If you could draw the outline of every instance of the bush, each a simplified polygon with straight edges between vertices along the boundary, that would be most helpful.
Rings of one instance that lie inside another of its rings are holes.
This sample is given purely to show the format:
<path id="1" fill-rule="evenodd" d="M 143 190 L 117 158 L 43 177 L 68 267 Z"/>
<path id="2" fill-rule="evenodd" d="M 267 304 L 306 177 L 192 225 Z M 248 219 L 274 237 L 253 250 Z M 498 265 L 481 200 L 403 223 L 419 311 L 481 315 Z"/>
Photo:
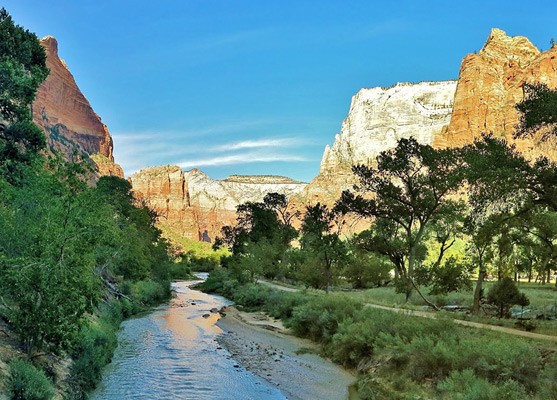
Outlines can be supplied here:
<path id="1" fill-rule="evenodd" d="M 476 376 L 473 370 L 467 369 L 461 372 L 455 371 L 446 379 L 437 385 L 438 389 L 448 398 L 456 400 L 497 400 L 501 399 L 510 400 L 521 400 L 527 397 L 524 389 L 515 381 L 509 380 L 499 385 L 492 384 L 486 380 Z"/>
<path id="2" fill-rule="evenodd" d="M 269 292 L 269 294 L 264 308 L 267 313 L 274 318 L 279 318 L 285 320 L 289 319 L 292 317 L 294 309 L 308 302 L 309 300 L 307 296 L 301 293 L 293 292 L 282 292 L 275 290 Z"/>
<path id="3" fill-rule="evenodd" d="M 159 304 L 170 297 L 170 282 L 165 282 L 163 283 L 151 280 L 144 280 L 133 283 L 131 290 L 132 300 L 136 303 L 143 306 L 151 306 Z"/>
<path id="4" fill-rule="evenodd" d="M 236 290 L 239 285 L 238 281 L 232 277 L 232 275 L 228 269 L 224 268 L 216 268 L 211 272 L 206 280 L 198 285 L 198 288 L 203 291 L 209 293 L 216 293 L 228 298 L 232 299 Z"/>
<path id="5" fill-rule="evenodd" d="M 238 287 L 233 296 L 233 300 L 238 304 L 243 306 L 249 311 L 260 310 L 267 302 L 270 295 L 271 289 L 257 284 L 249 284 Z"/>
<path id="6" fill-rule="evenodd" d="M 328 294 L 330 295 L 321 296 L 310 299 L 307 303 L 295 308 L 292 313 L 291 319 L 286 322 L 287 327 L 292 328 L 295 334 L 299 336 L 306 337 L 319 342 L 326 342 L 330 341 L 341 323 L 346 320 L 352 320 L 355 313 L 362 308 L 362 304 L 356 301 L 341 295 Z"/>
<path id="7" fill-rule="evenodd" d="M 75 398 L 83 397 L 84 392 L 93 389 L 101 379 L 103 367 L 111 361 L 112 355 L 117 345 L 117 339 L 116 334 L 123 318 L 132 314 L 130 309 L 132 305 L 127 299 L 109 302 L 100 307 L 98 314 L 98 318 L 82 329 L 72 355 L 74 361 L 71 367 L 71 373 L 72 379 L 71 384 Z"/>
<path id="8" fill-rule="evenodd" d="M 9 363 L 9 371 L 8 388 L 10 399 L 17 400 L 48 400 L 53 398 L 55 393 L 53 383 L 47 377 L 44 372 L 38 369 L 28 362 L 21 360 L 14 360 Z"/>
<path id="9" fill-rule="evenodd" d="M 501 318 L 510 316 L 509 310 L 512 305 L 516 305 L 525 306 L 529 304 L 529 300 L 524 293 L 521 293 L 512 279 L 505 277 L 492 286 L 488 294 L 487 302 L 499 306 L 499 317 Z"/>
<path id="10" fill-rule="evenodd" d="M 336 362 L 351 368 L 356 367 L 361 363 L 367 361 L 373 356 L 376 346 L 385 346 L 385 339 L 379 340 L 383 337 L 394 337 L 405 343 L 410 342 L 415 335 L 427 334 L 437 336 L 452 329 L 454 325 L 451 321 L 439 320 L 428 320 L 404 317 L 392 312 L 369 308 L 365 308 L 355 314 L 353 319 L 342 322 L 333 338 L 329 353 Z"/>

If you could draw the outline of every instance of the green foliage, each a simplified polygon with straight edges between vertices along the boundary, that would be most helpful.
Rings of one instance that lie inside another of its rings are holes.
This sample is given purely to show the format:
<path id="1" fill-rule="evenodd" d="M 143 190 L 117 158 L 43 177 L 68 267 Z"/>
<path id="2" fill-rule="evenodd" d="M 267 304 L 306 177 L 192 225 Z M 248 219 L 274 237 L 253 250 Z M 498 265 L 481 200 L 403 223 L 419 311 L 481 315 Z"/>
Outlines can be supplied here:
<path id="1" fill-rule="evenodd" d="M 337 331 L 341 323 L 346 320 L 352 319 L 355 313 L 362 308 L 362 304 L 342 296 L 332 294 L 325 296 L 321 296 L 310 299 L 307 303 L 297 307 L 293 310 L 291 319 L 287 321 L 286 325 L 294 331 L 296 335 L 309 338 L 319 342 L 328 342 L 332 340 L 333 336 Z"/>
<path id="2" fill-rule="evenodd" d="M 521 400 L 527 397 L 525 390 L 515 381 L 509 380 L 499 385 L 491 383 L 485 379 L 478 378 L 472 369 L 466 369 L 462 371 L 453 371 L 450 376 L 438 384 L 438 388 L 441 393 L 448 398 L 459 400 L 497 400 L 502 399 L 517 400 Z"/>
<path id="3" fill-rule="evenodd" d="M 239 284 L 238 280 L 232 277 L 232 275 L 228 269 L 222 268 L 217 268 L 211 272 L 208 277 L 205 281 L 198 285 L 199 288 L 204 291 L 210 293 L 217 293 L 225 297 L 232 299 L 237 288 Z"/>
<path id="4" fill-rule="evenodd" d="M 117 345 L 116 334 L 117 329 L 122 317 L 112 319 L 107 315 L 102 314 L 99 318 L 83 328 L 72 355 L 74 359 L 71 369 L 72 381 L 72 385 L 76 391 L 87 391 L 93 389 L 101 379 L 103 367 L 110 362 L 113 352 Z"/>
<path id="5" fill-rule="evenodd" d="M 0 11 L 0 94 L 0 116 L 4 119 L 11 121 L 31 119 L 30 105 L 34 99 L 36 91 L 41 82 L 45 79 L 49 72 L 46 66 L 46 53 L 40 44 L 36 35 L 15 24 L 6 10 L 3 7 Z"/>
<path id="6" fill-rule="evenodd" d="M 418 320 L 414 318 L 403 318 L 395 313 L 369 308 L 365 308 L 354 315 L 353 319 L 347 319 L 341 323 L 330 346 L 332 358 L 337 362 L 353 369 L 362 363 L 369 362 L 374 355 L 375 348 L 384 344 L 380 339 L 384 336 L 390 336 L 397 337 L 404 341 L 409 341 L 413 337 L 425 334 L 438 336 L 454 326 L 452 322 L 441 320 Z"/>
<path id="7" fill-rule="evenodd" d="M 393 268 L 392 263 L 385 257 L 373 252 L 366 251 L 358 246 L 358 236 L 356 239 L 347 244 L 350 250 L 344 262 L 344 266 L 343 275 L 347 281 L 351 283 L 354 289 L 360 289 L 381 286 L 392 280 L 390 272 Z"/>
<path id="8" fill-rule="evenodd" d="M 515 283 L 511 278 L 505 277 L 491 287 L 487 297 L 487 302 L 497 305 L 499 309 L 499 318 L 509 317 L 509 311 L 511 306 L 514 305 L 526 306 L 529 304 L 529 300 L 524 293 L 521 293 Z"/>
<path id="9" fill-rule="evenodd" d="M 423 267 L 416 270 L 417 282 L 423 285 L 429 285 L 430 289 L 429 294 L 434 295 L 443 295 L 454 292 L 469 290 L 471 287 L 471 266 L 457 259 L 456 257 L 450 256 L 440 266 L 435 265 L 431 268 Z"/>
<path id="10" fill-rule="evenodd" d="M 268 292 L 266 301 L 263 308 L 271 317 L 287 320 L 291 318 L 294 310 L 308 301 L 308 296 L 297 292 L 284 292 L 273 290 Z"/>
<path id="11" fill-rule="evenodd" d="M 41 82 L 45 79 L 49 72 L 46 66 L 46 56 L 43 48 L 40 44 L 36 35 L 15 24 L 3 7 L 0 11 L 0 123 L 0 175 L 13 184 L 19 184 L 25 173 L 25 168 L 32 164 L 35 159 L 39 157 L 38 153 L 45 145 L 45 138 L 42 132 L 32 121 L 31 104 L 35 97 L 36 90 Z"/>
<path id="12" fill-rule="evenodd" d="M 535 84 L 523 83 L 524 98 L 520 103 L 516 104 L 516 108 L 520 113 L 520 120 L 515 133 L 515 137 L 523 137 L 531 135 L 538 130 L 543 129 L 542 133 L 546 139 L 550 135 L 557 135 L 557 91 L 549 89 L 547 85 L 543 83 L 533 83 Z"/>
<path id="13" fill-rule="evenodd" d="M 38 369 L 28 362 L 16 359 L 9 363 L 9 374 L 8 383 L 9 395 L 11 400 L 51 400 L 54 396 L 55 392 L 53 383 L 48 379 L 44 372 Z"/>
<path id="14" fill-rule="evenodd" d="M 340 239 L 338 234 L 332 232 L 335 214 L 324 205 L 318 203 L 314 206 L 307 206 L 303 220 L 301 230 L 302 236 L 300 241 L 301 245 L 301 249 L 305 254 L 305 264 L 299 275 L 299 279 L 307 284 L 317 288 L 323 288 L 328 291 L 333 282 L 340 274 L 341 263 L 345 259 L 346 251 L 344 243 Z"/>
<path id="15" fill-rule="evenodd" d="M 253 311 L 261 309 L 265 306 L 268 300 L 271 289 L 262 286 L 254 283 L 248 283 L 250 284 L 243 285 L 237 288 L 233 296 L 234 301 L 238 304 L 244 306 L 247 311 Z"/>
<path id="16" fill-rule="evenodd" d="M 463 179 L 460 167 L 461 159 L 456 149 L 434 149 L 430 146 L 419 144 L 414 138 L 400 140 L 396 148 L 382 152 L 377 158 L 377 168 L 362 165 L 354 166 L 353 171 L 359 180 L 359 184 L 355 186 L 356 194 L 346 190 L 335 207 L 338 212 L 345 214 L 350 212 L 365 218 L 373 217 L 379 229 L 368 243 L 374 247 L 369 250 L 377 251 L 390 258 L 406 286 L 407 298 L 415 288 L 414 270 L 426 257 L 422 250 L 429 237 L 436 228 L 444 225 L 439 223 L 445 219 L 456 220 L 455 216 L 462 212 L 462 204 L 453 199 Z"/>
<path id="17" fill-rule="evenodd" d="M 226 245 L 232 253 L 232 259 L 228 261 L 230 266 L 234 268 L 240 280 L 247 279 L 254 281 L 256 276 L 262 274 L 270 278 L 278 277 L 284 272 L 281 267 L 284 262 L 284 254 L 290 247 L 290 243 L 296 236 L 296 231 L 289 222 L 293 216 L 286 211 L 287 204 L 285 196 L 275 193 L 268 193 L 264 198 L 263 202 L 247 202 L 237 207 L 237 222 L 235 227 L 226 226 L 222 228 L 222 235 L 216 238 L 213 248 L 217 249 Z"/>

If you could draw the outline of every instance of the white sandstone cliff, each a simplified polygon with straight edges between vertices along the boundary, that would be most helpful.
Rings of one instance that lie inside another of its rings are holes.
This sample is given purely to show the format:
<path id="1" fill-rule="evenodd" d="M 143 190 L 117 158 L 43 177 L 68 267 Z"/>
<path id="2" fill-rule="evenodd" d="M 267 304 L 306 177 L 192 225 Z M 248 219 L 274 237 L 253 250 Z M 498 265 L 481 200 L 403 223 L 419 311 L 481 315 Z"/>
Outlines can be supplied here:
<path id="1" fill-rule="evenodd" d="M 413 137 L 423 144 L 433 144 L 434 136 L 440 133 L 443 126 L 448 125 L 450 121 L 456 85 L 456 81 L 442 81 L 444 82 L 399 83 L 389 88 L 378 87 L 360 90 L 352 99 L 349 113 L 342 125 L 341 132 L 335 136 L 333 147 L 326 146 L 321 163 L 320 174 L 324 174 L 348 169 L 357 164 L 372 164 L 380 152 L 395 147 L 399 139 Z"/>

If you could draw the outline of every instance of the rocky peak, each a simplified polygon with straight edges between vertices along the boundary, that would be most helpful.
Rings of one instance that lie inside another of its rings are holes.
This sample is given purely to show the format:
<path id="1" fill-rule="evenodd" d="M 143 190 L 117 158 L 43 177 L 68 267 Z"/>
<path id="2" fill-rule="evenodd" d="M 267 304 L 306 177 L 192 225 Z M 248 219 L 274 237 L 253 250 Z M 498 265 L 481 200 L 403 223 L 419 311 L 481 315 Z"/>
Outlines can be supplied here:
<path id="1" fill-rule="evenodd" d="M 497 28 L 493 28 L 486 42 L 480 52 L 480 56 L 498 59 L 506 59 L 510 61 L 516 61 L 520 63 L 527 63 L 532 61 L 532 60 L 541 53 L 526 37 L 520 36 L 511 37 L 507 35 L 505 31 Z"/>
<path id="2" fill-rule="evenodd" d="M 48 36 L 40 40 L 45 49 L 47 57 L 46 64 L 50 71 L 48 76 L 38 89 L 36 97 L 32 107 L 34 120 L 45 132 L 50 149 L 59 151 L 69 157 L 75 151 L 89 155 L 99 155 L 98 160 L 102 160 L 101 164 L 96 164 L 99 174 L 109 174 L 123 177 L 123 170 L 114 162 L 113 153 L 113 142 L 108 130 L 78 87 L 73 76 L 65 64 L 58 56 L 58 42 L 54 37 Z"/>
<path id="3" fill-rule="evenodd" d="M 341 170 L 349 170 L 355 164 L 372 164 L 380 152 L 395 147 L 399 139 L 414 136 L 420 143 L 432 144 L 435 136 L 450 119 L 456 85 L 455 81 L 439 82 L 400 83 L 388 88 L 377 87 L 360 90 L 352 99 L 349 113 L 342 125 L 340 133 L 336 135 L 332 146 L 326 146 L 322 159 L 320 174 L 337 173 Z"/>
<path id="4" fill-rule="evenodd" d="M 520 117 L 514 106 L 523 99 L 523 84 L 543 82 L 551 88 L 557 88 L 557 46 L 542 53 L 526 38 L 521 36 L 509 37 L 501 29 L 493 29 L 481 51 L 476 54 L 469 54 L 462 61 L 450 123 L 435 140 L 435 146 L 460 146 L 471 142 L 483 133 L 492 133 L 515 143 L 518 149 L 530 157 L 535 157 L 541 154 L 547 155 L 553 158 L 553 154 L 547 153 L 550 148 L 535 138 L 531 139 L 515 141 L 512 136 Z"/>

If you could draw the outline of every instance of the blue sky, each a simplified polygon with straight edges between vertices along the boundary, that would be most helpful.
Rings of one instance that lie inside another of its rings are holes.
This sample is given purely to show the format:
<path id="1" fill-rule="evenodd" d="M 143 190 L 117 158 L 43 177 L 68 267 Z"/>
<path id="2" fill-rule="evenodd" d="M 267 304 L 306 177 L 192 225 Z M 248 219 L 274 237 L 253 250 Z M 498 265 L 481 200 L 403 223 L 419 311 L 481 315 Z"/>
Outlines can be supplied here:
<path id="1" fill-rule="evenodd" d="M 198 167 L 214 178 L 223 178 L 231 174 L 262 174 L 285 175 L 307 182 L 317 174 L 324 146 L 332 141 L 348 111 L 351 98 L 361 87 L 388 86 L 400 81 L 456 80 L 462 58 L 468 53 L 481 49 L 492 27 L 502 28 L 510 35 L 526 35 L 538 48 L 547 49 L 551 38 L 557 38 L 557 2 L 553 1 L 390 1 L 190 0 L 79 0 L 3 0 L 2 4 L 19 24 L 42 36 L 49 34 L 58 38 L 60 56 L 65 59 L 79 86 L 114 137 L 116 158 L 128 175 L 145 166 L 174 163 L 186 169 Z"/>

